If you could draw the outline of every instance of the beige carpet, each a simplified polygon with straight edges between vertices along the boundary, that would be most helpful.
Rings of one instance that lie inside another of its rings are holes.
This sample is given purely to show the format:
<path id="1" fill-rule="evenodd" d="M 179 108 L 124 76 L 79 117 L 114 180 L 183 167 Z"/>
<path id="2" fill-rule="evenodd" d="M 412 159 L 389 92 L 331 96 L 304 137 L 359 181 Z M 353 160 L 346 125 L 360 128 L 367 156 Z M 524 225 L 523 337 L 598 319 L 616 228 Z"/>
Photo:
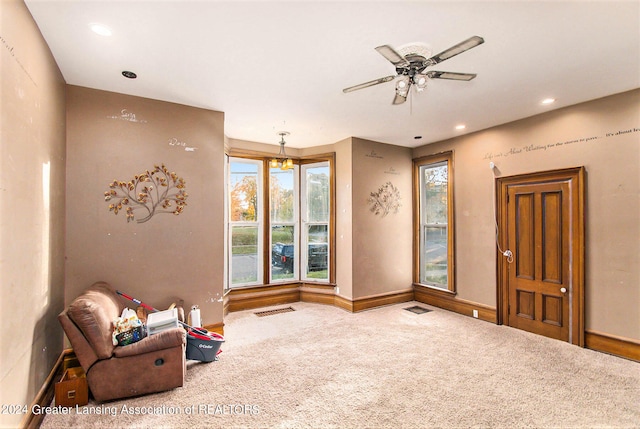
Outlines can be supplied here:
<path id="1" fill-rule="evenodd" d="M 225 320 L 225 341 L 219 361 L 206 364 L 189 360 L 186 386 L 168 392 L 103 404 L 90 403 L 84 412 L 114 412 L 108 415 L 47 415 L 42 428 L 92 427 L 181 428 L 301 428 L 451 428 L 472 427 L 495 428 L 557 428 L 640 427 L 640 364 L 513 329 L 484 322 L 439 309 L 418 316 L 403 309 L 414 305 L 429 306 L 412 302 L 352 314 L 334 307 L 307 303 L 290 304 L 296 311 L 259 318 L 251 311 L 232 313 Z"/>

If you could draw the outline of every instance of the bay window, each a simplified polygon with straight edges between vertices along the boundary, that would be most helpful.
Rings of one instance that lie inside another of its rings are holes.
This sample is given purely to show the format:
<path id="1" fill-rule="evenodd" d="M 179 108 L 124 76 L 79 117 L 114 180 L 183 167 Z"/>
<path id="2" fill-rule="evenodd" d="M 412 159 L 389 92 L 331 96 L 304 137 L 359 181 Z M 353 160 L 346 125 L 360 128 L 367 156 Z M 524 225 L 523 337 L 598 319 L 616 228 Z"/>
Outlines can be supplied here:
<path id="1" fill-rule="evenodd" d="M 330 160 L 300 160 L 291 168 L 270 167 L 268 159 L 228 157 L 228 213 L 228 284 L 230 288 L 301 281 L 330 283 L 331 262 L 332 207 Z"/>

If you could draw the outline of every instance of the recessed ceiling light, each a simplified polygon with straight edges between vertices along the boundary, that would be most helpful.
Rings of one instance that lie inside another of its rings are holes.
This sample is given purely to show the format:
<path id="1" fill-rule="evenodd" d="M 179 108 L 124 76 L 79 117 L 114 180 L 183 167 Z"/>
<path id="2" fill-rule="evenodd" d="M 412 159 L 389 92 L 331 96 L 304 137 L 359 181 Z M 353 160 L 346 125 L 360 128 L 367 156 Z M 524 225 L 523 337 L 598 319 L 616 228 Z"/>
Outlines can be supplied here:
<path id="1" fill-rule="evenodd" d="M 553 104 L 556 100 L 553 98 L 545 98 L 547 99 L 542 100 L 541 104 L 546 105 Z"/>
<path id="2" fill-rule="evenodd" d="M 456 126 L 455 129 L 458 130 L 462 130 L 466 128 L 466 125 L 462 124 L 460 124 Z"/>
<path id="3" fill-rule="evenodd" d="M 99 35 L 104 36 L 111 36 L 112 34 L 112 30 L 108 27 L 105 25 L 98 23 L 93 23 L 89 25 L 92 31 Z"/>
<path id="4" fill-rule="evenodd" d="M 135 79 L 137 78 L 137 74 L 131 71 L 122 71 L 122 75 L 127 78 L 131 79 Z"/>

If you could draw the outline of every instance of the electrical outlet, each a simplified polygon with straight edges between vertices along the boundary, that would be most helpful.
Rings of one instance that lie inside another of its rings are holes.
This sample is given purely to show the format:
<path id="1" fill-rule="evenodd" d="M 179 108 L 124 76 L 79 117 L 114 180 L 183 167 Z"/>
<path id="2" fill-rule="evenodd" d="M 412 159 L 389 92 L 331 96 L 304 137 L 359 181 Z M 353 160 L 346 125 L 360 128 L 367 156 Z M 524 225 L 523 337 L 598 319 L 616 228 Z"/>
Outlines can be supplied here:
<path id="1" fill-rule="evenodd" d="M 478 310 L 474 309 L 473 312 L 473 316 L 474 318 L 478 318 Z"/>
<path id="2" fill-rule="evenodd" d="M 340 287 L 336 286 L 335 291 L 336 295 L 340 294 L 339 293 L 339 288 Z"/>

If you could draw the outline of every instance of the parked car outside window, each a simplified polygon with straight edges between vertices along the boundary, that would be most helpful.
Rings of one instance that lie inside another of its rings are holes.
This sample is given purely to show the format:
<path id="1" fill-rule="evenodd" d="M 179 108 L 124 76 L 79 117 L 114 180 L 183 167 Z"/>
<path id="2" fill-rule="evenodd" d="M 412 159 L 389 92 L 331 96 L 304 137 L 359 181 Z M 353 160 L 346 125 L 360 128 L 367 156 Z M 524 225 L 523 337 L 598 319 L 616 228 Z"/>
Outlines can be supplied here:
<path id="1" fill-rule="evenodd" d="M 272 246 L 272 267 L 279 268 L 285 273 L 292 273 L 294 270 L 294 245 L 290 244 L 277 243 Z"/>

